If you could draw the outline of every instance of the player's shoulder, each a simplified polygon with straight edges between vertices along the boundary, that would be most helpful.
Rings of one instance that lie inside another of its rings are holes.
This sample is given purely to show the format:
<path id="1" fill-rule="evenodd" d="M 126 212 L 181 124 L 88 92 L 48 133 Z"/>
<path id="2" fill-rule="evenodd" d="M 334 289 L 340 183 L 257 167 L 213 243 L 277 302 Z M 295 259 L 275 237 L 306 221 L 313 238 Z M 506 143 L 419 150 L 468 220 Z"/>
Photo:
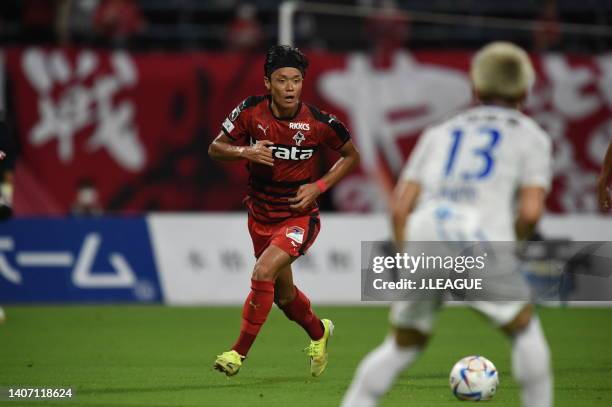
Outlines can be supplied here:
<path id="1" fill-rule="evenodd" d="M 350 138 L 350 133 L 348 129 L 343 122 L 339 120 L 336 116 L 332 114 L 320 109 L 312 104 L 306 103 L 305 104 L 315 122 L 318 122 L 324 125 L 330 127 L 344 142 Z"/>
<path id="2" fill-rule="evenodd" d="M 332 114 L 320 109 L 317 107 L 309 103 L 304 103 L 310 113 L 312 117 L 315 121 L 329 125 L 333 121 L 338 121 L 338 119 Z"/>
<path id="3" fill-rule="evenodd" d="M 550 150 L 552 144 L 552 140 L 548 134 L 533 118 L 518 110 L 512 109 L 508 109 L 504 118 L 504 130 L 511 132 L 512 138 L 524 150 L 535 153 L 544 150 Z"/>
<path id="4" fill-rule="evenodd" d="M 269 100 L 269 96 L 267 95 L 252 95 L 244 99 L 240 106 L 244 109 L 252 108 L 260 104 Z"/>
<path id="5" fill-rule="evenodd" d="M 543 141 L 550 141 L 550 137 L 546 131 L 538 124 L 536 120 L 524 113 L 516 110 L 517 119 L 526 130 L 529 135 L 534 138 Z"/>
<path id="6" fill-rule="evenodd" d="M 241 135 L 232 135 L 232 134 L 237 126 L 245 127 L 250 119 L 251 115 L 244 113 L 260 105 L 267 100 L 267 95 L 257 95 L 255 96 L 250 96 L 246 98 L 235 107 L 225 119 L 222 124 L 222 130 L 230 139 L 234 140 Z"/>
<path id="7" fill-rule="evenodd" d="M 513 133 L 521 136 L 543 140 L 548 140 L 549 136 L 539 125 L 533 118 L 517 109 L 490 105 L 482 105 L 471 108 L 465 111 L 460 114 L 460 120 L 468 123 L 473 122 L 477 122 L 494 123 L 505 131 Z"/>
<path id="8" fill-rule="evenodd" d="M 268 100 L 268 95 L 253 95 L 249 96 L 239 103 L 232 111 L 228 117 L 230 121 L 236 120 L 241 114 L 241 113 L 249 110 L 254 108 Z"/>
<path id="9" fill-rule="evenodd" d="M 442 117 L 434 121 L 426 126 L 422 131 L 420 137 L 424 139 L 426 138 L 429 139 L 433 138 L 438 137 L 443 134 L 444 136 L 454 127 L 455 127 L 461 123 L 462 117 L 463 112 L 459 111 L 454 111 L 446 114 Z"/>
<path id="10" fill-rule="evenodd" d="M 453 110 L 445 114 L 425 127 L 422 133 L 435 134 L 442 132 L 447 132 L 448 128 L 460 125 L 466 120 L 466 114 L 470 110 Z"/>

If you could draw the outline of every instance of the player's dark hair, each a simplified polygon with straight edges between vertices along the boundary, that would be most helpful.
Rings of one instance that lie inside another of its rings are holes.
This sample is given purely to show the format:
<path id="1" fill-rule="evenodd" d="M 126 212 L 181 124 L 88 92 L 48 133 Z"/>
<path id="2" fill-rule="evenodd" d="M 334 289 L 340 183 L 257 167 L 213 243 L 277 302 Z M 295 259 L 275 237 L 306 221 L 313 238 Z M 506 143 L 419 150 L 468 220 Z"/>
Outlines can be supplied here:
<path id="1" fill-rule="evenodd" d="M 303 77 L 305 77 L 306 70 L 309 64 L 308 60 L 304 54 L 297 48 L 287 45 L 274 45 L 268 49 L 264 64 L 264 73 L 267 78 L 270 78 L 272 73 L 279 68 L 288 67 L 292 67 L 297 69 L 301 72 Z"/>

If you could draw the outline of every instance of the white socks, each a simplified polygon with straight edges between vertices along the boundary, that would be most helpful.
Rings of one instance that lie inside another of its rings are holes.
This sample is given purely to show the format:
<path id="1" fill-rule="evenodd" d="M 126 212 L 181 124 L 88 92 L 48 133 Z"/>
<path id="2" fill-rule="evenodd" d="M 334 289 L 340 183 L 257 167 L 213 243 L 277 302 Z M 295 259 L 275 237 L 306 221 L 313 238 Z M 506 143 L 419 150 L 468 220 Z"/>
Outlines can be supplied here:
<path id="1" fill-rule="evenodd" d="M 380 346 L 375 349 L 362 360 L 358 368 L 351 384 L 342 402 L 341 407 L 371 407 L 376 406 L 380 397 L 386 393 L 393 384 L 396 378 L 401 372 L 409 367 L 416 359 L 421 352 L 421 348 L 417 347 L 401 348 L 396 344 L 394 336 L 390 335 L 386 339 Z"/>
<path id="2" fill-rule="evenodd" d="M 512 369 L 514 377 L 521 387 L 522 406 L 526 407 L 551 407 L 553 395 L 552 388 L 552 379 L 550 363 L 550 352 L 540 324 L 538 318 L 534 316 L 531 319 L 527 327 L 513 338 L 512 359 Z"/>
<path id="3" fill-rule="evenodd" d="M 377 405 L 379 400 L 390 388 L 399 374 L 413 363 L 421 352 L 420 347 L 401 348 L 396 344 L 394 336 L 388 336 L 385 341 L 362 360 L 358 368 L 351 384 L 342 402 L 341 407 L 373 407 Z M 512 361 L 512 368 L 514 377 L 521 387 L 522 403 L 524 407 L 552 407 L 552 379 L 550 363 L 550 352 L 539 322 L 538 318 L 533 316 L 527 327 L 513 338 Z"/>

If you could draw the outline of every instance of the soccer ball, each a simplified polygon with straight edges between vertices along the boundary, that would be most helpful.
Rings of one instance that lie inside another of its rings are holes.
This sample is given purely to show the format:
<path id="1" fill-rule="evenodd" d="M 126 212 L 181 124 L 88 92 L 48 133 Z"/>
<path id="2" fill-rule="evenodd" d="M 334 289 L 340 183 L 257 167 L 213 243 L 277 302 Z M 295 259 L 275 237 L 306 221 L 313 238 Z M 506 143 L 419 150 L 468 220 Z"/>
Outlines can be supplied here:
<path id="1" fill-rule="evenodd" d="M 453 367 L 450 373 L 450 387 L 453 393 L 458 399 L 476 401 L 491 399 L 495 395 L 499 379 L 497 369 L 491 361 L 482 356 L 468 356 L 458 361 Z"/>

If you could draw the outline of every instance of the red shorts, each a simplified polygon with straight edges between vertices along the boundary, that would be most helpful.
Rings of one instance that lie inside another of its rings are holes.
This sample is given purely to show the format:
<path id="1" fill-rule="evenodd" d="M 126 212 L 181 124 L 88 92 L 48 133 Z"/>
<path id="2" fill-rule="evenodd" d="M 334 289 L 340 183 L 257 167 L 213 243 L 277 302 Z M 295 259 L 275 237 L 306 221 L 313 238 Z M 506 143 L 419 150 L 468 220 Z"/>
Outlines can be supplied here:
<path id="1" fill-rule="evenodd" d="M 320 230 L 320 222 L 317 215 L 312 216 L 310 215 L 292 218 L 282 222 L 271 224 L 266 224 L 258 222 L 249 215 L 248 218 L 248 226 L 254 248 L 255 257 L 258 258 L 268 246 L 275 245 L 293 257 L 297 257 L 304 254 L 314 242 Z"/>

